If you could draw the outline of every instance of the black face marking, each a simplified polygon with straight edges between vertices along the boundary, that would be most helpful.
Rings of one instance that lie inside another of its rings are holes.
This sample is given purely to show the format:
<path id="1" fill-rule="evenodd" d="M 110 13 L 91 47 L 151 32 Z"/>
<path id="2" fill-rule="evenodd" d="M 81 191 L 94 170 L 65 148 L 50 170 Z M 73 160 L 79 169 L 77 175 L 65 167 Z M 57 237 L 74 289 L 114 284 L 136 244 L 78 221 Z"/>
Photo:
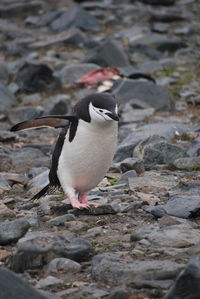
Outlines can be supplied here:
<path id="1" fill-rule="evenodd" d="M 112 95 L 111 95 L 107 93 L 94 93 L 96 94 L 91 94 L 87 96 L 81 100 L 75 105 L 74 109 L 76 114 L 78 118 L 83 120 L 87 122 L 91 122 L 91 119 L 89 113 L 89 104 L 92 103 L 92 104 L 95 108 L 102 109 L 100 110 L 105 109 L 111 112 L 112 114 L 115 110 L 116 104 L 116 102 Z"/>

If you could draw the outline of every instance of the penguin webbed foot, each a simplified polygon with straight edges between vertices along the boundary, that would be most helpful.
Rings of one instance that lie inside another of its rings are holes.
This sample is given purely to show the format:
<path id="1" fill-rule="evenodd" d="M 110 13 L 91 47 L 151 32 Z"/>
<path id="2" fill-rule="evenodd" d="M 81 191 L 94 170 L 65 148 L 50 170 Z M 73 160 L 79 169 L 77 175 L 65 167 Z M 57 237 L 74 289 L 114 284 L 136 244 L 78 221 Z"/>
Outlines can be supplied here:
<path id="1" fill-rule="evenodd" d="M 86 203 L 80 202 L 74 197 L 72 198 L 70 198 L 70 202 L 73 208 L 75 208 L 79 209 L 84 208 L 88 209 L 90 205 L 89 203 L 85 202 Z"/>

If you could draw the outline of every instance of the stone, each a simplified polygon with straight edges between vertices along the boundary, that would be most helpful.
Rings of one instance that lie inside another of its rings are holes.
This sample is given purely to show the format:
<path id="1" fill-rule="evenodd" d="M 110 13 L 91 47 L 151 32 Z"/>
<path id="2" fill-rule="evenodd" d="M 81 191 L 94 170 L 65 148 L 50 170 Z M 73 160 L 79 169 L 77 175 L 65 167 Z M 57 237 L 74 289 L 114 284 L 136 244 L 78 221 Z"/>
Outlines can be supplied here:
<path id="1" fill-rule="evenodd" d="M 93 256 L 94 252 L 93 248 L 91 244 L 88 240 L 80 238 L 74 238 L 72 233 L 65 231 L 64 234 L 53 233 L 53 232 L 38 231 L 38 232 L 29 233 L 23 238 L 18 241 L 11 257 L 11 268 L 16 272 L 23 272 L 27 269 L 37 269 L 43 266 L 49 262 L 53 259 L 57 257 L 62 257 L 71 259 L 77 262 L 85 261 L 90 259 Z"/>
<path id="2" fill-rule="evenodd" d="M 200 156 L 200 136 L 199 136 L 193 140 L 190 145 L 187 152 L 189 156 Z"/>
<path id="3" fill-rule="evenodd" d="M 30 226 L 28 222 L 24 219 L 17 219 L 19 220 L 10 221 L 6 220 L 6 221 L 0 223 L 0 244 L 2 245 L 6 245 L 16 241 L 22 237 L 26 233 Z"/>
<path id="4" fill-rule="evenodd" d="M 147 206 L 146 211 L 150 213 L 157 219 L 157 218 L 161 218 L 165 216 L 167 212 L 166 211 L 161 205 L 157 205 L 159 206 L 154 206 L 148 207 Z"/>
<path id="5" fill-rule="evenodd" d="M 70 45 L 80 46 L 86 43 L 86 38 L 83 32 L 80 30 L 76 28 L 72 28 L 70 29 L 62 32 L 58 34 L 49 35 L 45 35 L 39 36 L 38 40 L 30 44 L 30 48 L 34 49 L 38 49 L 51 46 L 53 45 L 57 45 L 61 44 Z"/>
<path id="6" fill-rule="evenodd" d="M 35 64 L 27 62 L 25 62 L 20 68 L 17 73 L 15 77 L 15 81 L 18 85 L 20 89 L 20 91 L 29 93 L 40 92 L 46 90 L 55 90 L 56 88 L 60 87 L 60 83 L 59 79 L 53 76 L 53 72 L 47 65 L 43 64 Z"/>
<path id="7" fill-rule="evenodd" d="M 52 286 L 56 286 L 64 284 L 64 281 L 55 277 L 51 276 L 48 276 L 48 277 L 41 279 L 37 282 L 36 287 L 36 288 L 41 289 L 45 289 Z"/>
<path id="8" fill-rule="evenodd" d="M 198 195 L 186 195 L 182 194 L 184 195 L 178 195 L 173 197 L 168 200 L 166 204 L 158 206 L 157 205 L 157 209 L 162 208 L 160 209 L 164 209 L 167 214 L 173 216 L 183 218 L 194 218 L 199 216 L 200 212 L 200 196 Z"/>
<path id="9" fill-rule="evenodd" d="M 8 182 L 2 174 L 0 174 L 0 194 L 4 192 L 5 191 L 9 191 L 11 188 Z"/>
<path id="10" fill-rule="evenodd" d="M 12 109 L 8 112 L 8 116 L 9 120 L 13 125 L 23 121 L 38 117 L 39 117 L 43 114 L 44 110 L 43 108 L 39 106 L 37 107 L 33 107 L 19 106 L 21 107 L 16 107 Z"/>
<path id="11" fill-rule="evenodd" d="M 72 260 L 65 258 L 54 258 L 49 264 L 47 269 L 47 273 L 60 273 L 58 272 L 64 273 L 66 272 L 75 273 L 79 272 L 81 268 L 81 265 L 78 263 Z"/>
<path id="12" fill-rule="evenodd" d="M 169 92 L 162 87 L 153 83 L 149 81 L 143 81 L 127 79 L 122 79 L 115 81 L 115 82 L 112 88 L 112 94 L 119 100 L 121 104 L 127 103 L 129 101 L 136 99 L 142 102 L 143 103 L 147 103 L 149 109 L 150 108 L 155 108 L 156 110 L 160 110 L 169 109 L 172 104 L 172 98 Z"/>
<path id="13" fill-rule="evenodd" d="M 161 137 L 157 135 L 153 135 L 144 140 L 137 145 L 134 150 L 133 155 L 144 161 L 143 162 L 146 170 L 148 170 L 152 169 L 155 165 L 160 164 L 169 164 L 173 163 L 176 159 L 180 158 L 187 157 L 187 153 L 179 146 L 172 144 L 166 142 L 165 138 Z"/>
<path id="14" fill-rule="evenodd" d="M 193 299 L 197 299 L 199 298 L 200 290 L 200 263 L 199 259 L 192 259 L 186 266 L 184 270 L 180 273 L 168 292 L 165 296 L 164 299 L 172 299 L 176 298 L 177 299 L 189 299 L 189 298 Z"/>
<path id="15" fill-rule="evenodd" d="M 68 29 L 73 27 L 78 28 L 84 31 L 93 31 L 95 32 L 99 30 L 99 26 L 97 21 L 96 18 L 85 10 L 80 7 L 76 6 L 70 8 L 65 11 L 57 18 L 51 23 L 51 28 L 56 31 L 60 32 Z"/>
<path id="16" fill-rule="evenodd" d="M 189 131 L 189 127 L 188 126 L 181 123 L 175 122 L 159 122 L 157 123 L 147 124 L 139 127 L 133 132 L 129 133 L 127 137 L 118 145 L 116 150 L 114 159 L 116 163 L 117 162 L 124 160 L 126 158 L 132 157 L 133 151 L 137 144 L 147 138 L 156 134 L 160 136 L 165 137 L 168 142 L 172 140 L 174 137 L 179 136 L 188 131 Z"/>
<path id="17" fill-rule="evenodd" d="M 79 78 L 88 73 L 95 70 L 99 69 L 99 66 L 95 64 L 91 63 L 78 63 L 76 64 L 71 64 L 67 65 L 59 71 L 55 72 L 55 75 L 60 78 L 60 79 L 62 82 L 62 84 L 72 84 L 76 82 Z"/>
<path id="18" fill-rule="evenodd" d="M 94 63 L 103 67 L 123 67 L 129 65 L 129 62 L 128 57 L 124 49 L 123 48 L 122 44 L 115 40 L 109 40 L 104 43 L 93 50 L 84 60 L 86 62 Z"/>
<path id="19" fill-rule="evenodd" d="M 148 285 L 153 285 L 158 287 L 164 289 L 168 288 L 171 283 L 171 279 L 175 278 L 180 271 L 183 267 L 183 264 L 178 264 L 174 262 L 166 260 L 146 260 L 144 261 L 134 260 L 126 262 L 121 260 L 119 256 L 112 254 L 99 254 L 94 257 L 92 261 L 92 278 L 100 282 L 105 283 L 111 285 L 117 285 L 121 284 L 130 285 L 130 284 L 139 286 L 141 288 Z"/>
<path id="20" fill-rule="evenodd" d="M 29 3 L 9 3 L 6 5 L 1 5 L 0 8 L 0 17 L 3 18 L 10 18 L 15 17 L 21 18 L 28 13 L 38 13 L 42 8 L 42 2 L 40 1 L 32 1 Z"/>
<path id="21" fill-rule="evenodd" d="M 0 130 L 0 142 L 7 142 L 14 141 L 16 137 L 16 134 L 12 132 L 4 130 Z"/>
<path id="22" fill-rule="evenodd" d="M 66 225 L 64 224 L 68 221 L 73 221 L 77 218 L 72 214 L 68 214 L 64 215 L 58 216 L 48 221 L 47 223 L 51 225 L 52 226 L 59 226 Z"/>
<path id="23" fill-rule="evenodd" d="M 2 112 L 9 111 L 11 107 L 17 103 L 16 99 L 15 98 L 12 94 L 7 87 L 0 82 L 0 112 Z"/>
<path id="24" fill-rule="evenodd" d="M 129 102 L 124 105 L 125 106 L 122 112 L 121 118 L 124 123 L 137 122 L 142 121 L 151 116 L 154 114 L 155 110 L 154 108 L 138 109 L 133 109 L 130 102 L 129 104 Z"/>
<path id="25" fill-rule="evenodd" d="M 63 94 L 59 95 L 48 98 L 48 102 L 47 103 L 44 107 L 45 111 L 45 114 L 50 115 L 61 115 L 70 114 L 72 110 L 71 103 L 69 96 L 65 95 L 66 94 Z"/>
<path id="26" fill-rule="evenodd" d="M 130 170 L 135 170 L 137 174 L 140 174 L 144 173 L 145 169 L 144 166 L 143 161 L 136 158 L 128 158 L 126 159 L 121 162 L 120 163 L 120 168 L 123 173 L 124 173 Z"/>
<path id="27" fill-rule="evenodd" d="M 0 61 L 0 82 L 4 83 L 8 81 L 8 71 L 7 67 L 5 63 L 1 63 Z"/>
<path id="28" fill-rule="evenodd" d="M 27 181 L 27 178 L 22 174 L 18 173 L 14 173 L 8 172 L 10 173 L 5 172 L 1 172 L 0 175 L 5 178 L 8 182 L 8 183 L 12 185 L 13 183 L 17 183 L 25 185 Z"/>
<path id="29" fill-rule="evenodd" d="M 197 170 L 197 172 L 200 168 L 200 157 L 184 157 L 186 158 L 181 158 L 177 159 L 172 163 L 172 167 L 175 167 L 176 169 L 183 170 L 193 171 Z"/>
<path id="30" fill-rule="evenodd" d="M 15 218 L 16 216 L 15 212 L 7 207 L 4 203 L 1 202 L 0 205 L 0 220 L 5 219 Z"/>
<path id="31" fill-rule="evenodd" d="M 45 170 L 45 171 L 39 174 L 30 180 L 27 185 L 29 189 L 33 188 L 37 190 L 41 189 L 47 185 L 48 185 L 49 181 L 49 170 Z"/>
<path id="32" fill-rule="evenodd" d="M 37 27 L 41 27 L 49 25 L 52 22 L 58 17 L 61 15 L 62 11 L 58 9 L 56 10 L 54 10 L 48 11 L 43 14 L 39 16 L 28 16 L 25 20 L 25 24 L 29 25 L 33 25 Z"/>
<path id="33" fill-rule="evenodd" d="M 0 267 L 0 298 L 5 299 L 19 299 L 23 298 L 40 299 L 51 299 L 49 298 L 48 298 L 44 295 L 40 293 L 22 279 L 19 278 L 16 274 L 9 270 L 3 267 Z"/>
<path id="34" fill-rule="evenodd" d="M 137 177 L 137 172 L 134 170 L 128 170 L 127 172 L 123 173 L 117 182 L 117 184 L 126 183 L 127 183 L 129 178 L 133 178 Z"/>

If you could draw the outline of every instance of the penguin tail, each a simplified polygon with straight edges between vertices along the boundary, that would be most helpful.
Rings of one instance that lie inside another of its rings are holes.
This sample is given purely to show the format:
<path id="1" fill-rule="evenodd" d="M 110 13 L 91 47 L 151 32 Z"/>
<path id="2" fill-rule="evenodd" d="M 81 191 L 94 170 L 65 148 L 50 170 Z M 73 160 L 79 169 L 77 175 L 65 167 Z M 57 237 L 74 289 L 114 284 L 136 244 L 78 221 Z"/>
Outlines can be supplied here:
<path id="1" fill-rule="evenodd" d="M 40 191 L 31 198 L 31 200 L 35 200 L 38 199 L 44 195 L 48 192 L 50 188 L 50 184 L 47 185 Z"/>

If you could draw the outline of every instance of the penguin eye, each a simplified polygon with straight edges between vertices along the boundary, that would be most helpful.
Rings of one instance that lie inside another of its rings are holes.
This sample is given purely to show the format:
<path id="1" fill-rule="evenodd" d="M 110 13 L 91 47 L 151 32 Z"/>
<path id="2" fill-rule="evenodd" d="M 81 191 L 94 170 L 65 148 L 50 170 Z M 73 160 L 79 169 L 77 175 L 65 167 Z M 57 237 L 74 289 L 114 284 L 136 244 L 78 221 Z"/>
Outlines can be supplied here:
<path id="1" fill-rule="evenodd" d="M 103 110 L 101 109 L 99 109 L 99 112 L 103 112 Z"/>

